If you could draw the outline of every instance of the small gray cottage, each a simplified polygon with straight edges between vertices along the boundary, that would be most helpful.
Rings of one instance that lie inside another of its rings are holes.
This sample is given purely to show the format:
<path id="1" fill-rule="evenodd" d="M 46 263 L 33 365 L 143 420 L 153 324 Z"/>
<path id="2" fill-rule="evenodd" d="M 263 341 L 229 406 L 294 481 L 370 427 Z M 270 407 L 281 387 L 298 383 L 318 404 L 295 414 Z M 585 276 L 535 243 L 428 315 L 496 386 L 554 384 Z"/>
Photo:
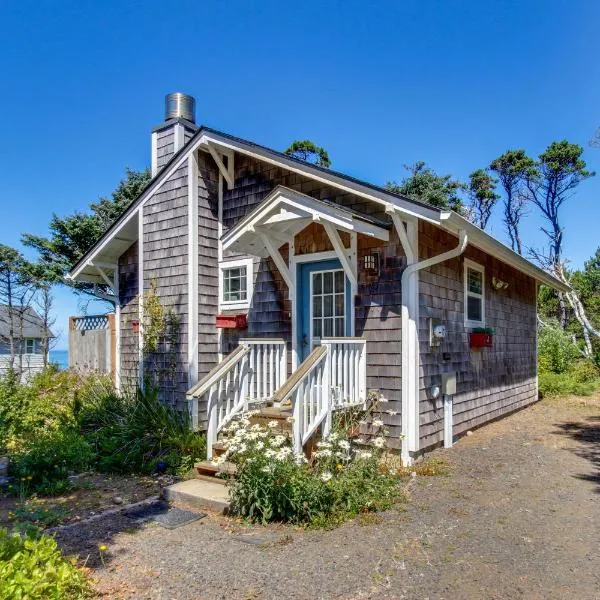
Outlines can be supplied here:
<path id="1" fill-rule="evenodd" d="M 110 284 L 115 291 L 117 320 L 117 380 L 121 388 L 158 376 L 163 400 L 189 409 L 194 427 L 206 430 L 211 443 L 228 420 L 254 402 L 273 402 L 294 411 L 294 444 L 301 449 L 317 431 L 328 430 L 333 410 L 364 404 L 369 390 L 376 390 L 387 400 L 385 417 L 391 447 L 400 449 L 406 462 L 428 448 L 537 400 L 536 297 L 539 282 L 563 290 L 563 284 L 454 212 L 442 210 L 332 170 L 310 164 L 252 142 L 195 123 L 195 100 L 180 93 L 168 95 L 166 120 L 151 132 L 152 180 L 146 189 L 70 272 L 72 280 Z M 151 353 L 144 352 L 144 328 L 149 323 L 143 307 L 150 292 L 177 318 Z"/>
<path id="2" fill-rule="evenodd" d="M 0 376 L 4 375 L 11 367 L 11 338 L 14 351 L 14 356 L 12 360 L 12 368 L 21 373 L 22 380 L 26 380 L 32 375 L 42 370 L 44 366 L 44 350 L 48 345 L 50 339 L 54 337 L 51 331 L 45 326 L 43 321 L 33 308 L 27 307 L 0 305 Z"/>

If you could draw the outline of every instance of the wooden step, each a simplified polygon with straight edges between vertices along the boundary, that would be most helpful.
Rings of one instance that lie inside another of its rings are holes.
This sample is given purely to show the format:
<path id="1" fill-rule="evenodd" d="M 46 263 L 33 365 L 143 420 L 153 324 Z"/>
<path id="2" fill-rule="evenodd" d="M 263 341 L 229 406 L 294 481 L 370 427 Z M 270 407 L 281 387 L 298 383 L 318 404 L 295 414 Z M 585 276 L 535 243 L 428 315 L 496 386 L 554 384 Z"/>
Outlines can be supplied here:
<path id="1" fill-rule="evenodd" d="M 223 473 L 230 476 L 235 476 L 236 470 L 236 466 L 232 463 L 227 461 L 219 465 L 214 464 L 212 461 L 206 460 L 195 464 L 194 467 L 199 475 L 203 475 L 216 477 L 217 473 Z"/>
<path id="2" fill-rule="evenodd" d="M 216 442 L 212 444 L 213 453 L 213 457 L 217 457 L 220 456 L 225 453 L 226 449 L 226 446 L 221 442 Z"/>
<path id="3" fill-rule="evenodd" d="M 277 422 L 277 427 L 273 428 L 276 433 L 291 433 L 293 430 L 293 424 L 287 420 L 292 416 L 291 411 L 280 408 L 272 407 L 264 408 L 258 413 L 251 416 L 249 420 L 252 425 L 257 424 L 261 425 L 263 427 L 267 427 L 268 424 L 273 421 Z"/>

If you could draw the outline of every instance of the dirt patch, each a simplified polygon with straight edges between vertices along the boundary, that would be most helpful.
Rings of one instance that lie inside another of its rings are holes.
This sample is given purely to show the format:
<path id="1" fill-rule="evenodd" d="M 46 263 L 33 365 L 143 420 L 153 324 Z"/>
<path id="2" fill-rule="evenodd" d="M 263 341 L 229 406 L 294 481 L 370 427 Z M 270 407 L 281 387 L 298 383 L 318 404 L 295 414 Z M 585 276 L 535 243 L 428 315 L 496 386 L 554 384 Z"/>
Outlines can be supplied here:
<path id="1" fill-rule="evenodd" d="M 452 449 L 433 452 L 430 458 L 451 466 L 450 474 L 439 476 L 418 475 L 410 479 L 411 502 L 398 510 L 356 520 L 331 531 L 305 531 L 283 526 L 262 527 L 250 526 L 214 515 L 171 532 L 151 525 L 127 532 L 125 523 L 104 523 L 103 529 L 82 531 L 58 539 L 65 549 L 75 552 L 90 540 L 108 545 L 104 564 L 94 563 L 98 589 L 107 598 L 202 599 L 306 599 L 313 598 L 432 599 L 598 599 L 600 587 L 600 522 L 598 508 L 600 497 L 600 398 L 546 400 L 464 437 Z M 261 543 L 245 543 L 253 536 Z"/>
<path id="2" fill-rule="evenodd" d="M 151 496 L 159 495 L 162 488 L 174 480 L 170 477 L 163 477 L 106 475 L 95 473 L 89 473 L 72 478 L 74 488 L 68 493 L 55 497 L 29 499 L 24 508 L 19 509 L 23 502 L 12 496 L 0 498 L 0 527 L 11 527 L 16 520 L 37 522 L 39 526 L 62 524 L 81 520 L 120 505 L 137 502 Z M 24 518 L 27 512 L 30 516 L 29 520 Z"/>

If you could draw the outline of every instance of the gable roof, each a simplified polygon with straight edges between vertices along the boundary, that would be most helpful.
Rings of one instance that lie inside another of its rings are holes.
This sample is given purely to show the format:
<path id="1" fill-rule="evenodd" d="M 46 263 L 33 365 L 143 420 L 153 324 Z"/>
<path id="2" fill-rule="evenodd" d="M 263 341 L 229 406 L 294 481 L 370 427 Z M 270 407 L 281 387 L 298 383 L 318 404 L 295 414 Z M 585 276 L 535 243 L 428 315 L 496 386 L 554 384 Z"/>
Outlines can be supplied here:
<path id="1" fill-rule="evenodd" d="M 348 232 L 362 233 L 385 241 L 389 240 L 390 223 L 333 202 L 316 198 L 281 185 L 278 185 L 251 211 L 236 223 L 221 239 L 223 243 L 223 250 L 233 249 L 237 252 L 264 257 L 270 254 L 258 240 L 263 232 L 283 243 L 299 233 L 310 223 L 314 221 L 329 223 L 337 229 Z"/>
<path id="2" fill-rule="evenodd" d="M 47 335 L 50 337 L 54 337 L 50 329 L 45 327 L 43 321 L 33 308 L 29 307 L 22 308 L 13 306 L 11 311 L 8 305 L 0 304 L 0 338 L 7 339 L 10 335 L 10 319 L 12 314 L 12 321 L 14 334 L 21 338 L 20 326 L 21 312 L 23 316 L 23 329 L 22 338 L 43 338 Z"/>
<path id="3" fill-rule="evenodd" d="M 73 267 L 67 277 L 75 280 L 111 240 L 117 239 L 121 230 L 137 231 L 137 209 L 178 169 L 182 167 L 189 154 L 208 143 L 265 161 L 349 192 L 386 206 L 388 210 L 397 212 L 408 218 L 424 219 L 453 233 L 465 228 L 469 234 L 469 243 L 499 258 L 508 264 L 553 288 L 565 291 L 570 289 L 567 285 L 509 248 L 453 211 L 439 208 L 412 198 L 333 170 L 309 163 L 256 143 L 202 125 L 182 148 L 166 163 L 150 182 L 146 188 L 94 245 Z M 128 237 L 120 240 L 119 251 L 126 242 L 133 243 Z"/>

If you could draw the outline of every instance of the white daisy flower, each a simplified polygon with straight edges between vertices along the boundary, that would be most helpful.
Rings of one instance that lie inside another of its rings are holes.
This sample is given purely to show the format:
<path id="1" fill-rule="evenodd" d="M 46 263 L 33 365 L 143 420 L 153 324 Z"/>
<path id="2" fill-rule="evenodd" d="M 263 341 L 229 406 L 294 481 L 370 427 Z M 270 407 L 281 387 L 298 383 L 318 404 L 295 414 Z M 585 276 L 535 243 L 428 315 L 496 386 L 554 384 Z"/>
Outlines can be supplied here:
<path id="1" fill-rule="evenodd" d="M 378 437 L 372 440 L 374 441 L 372 442 L 375 447 L 380 449 L 384 447 L 386 443 L 385 438 L 383 437 Z"/>
<path id="2" fill-rule="evenodd" d="M 320 477 L 323 482 L 327 482 L 328 481 L 332 478 L 332 474 L 329 472 L 323 472 Z"/>
<path id="3" fill-rule="evenodd" d="M 278 421 L 274 420 L 268 422 L 267 426 L 271 429 L 277 428 L 279 424 Z"/>

